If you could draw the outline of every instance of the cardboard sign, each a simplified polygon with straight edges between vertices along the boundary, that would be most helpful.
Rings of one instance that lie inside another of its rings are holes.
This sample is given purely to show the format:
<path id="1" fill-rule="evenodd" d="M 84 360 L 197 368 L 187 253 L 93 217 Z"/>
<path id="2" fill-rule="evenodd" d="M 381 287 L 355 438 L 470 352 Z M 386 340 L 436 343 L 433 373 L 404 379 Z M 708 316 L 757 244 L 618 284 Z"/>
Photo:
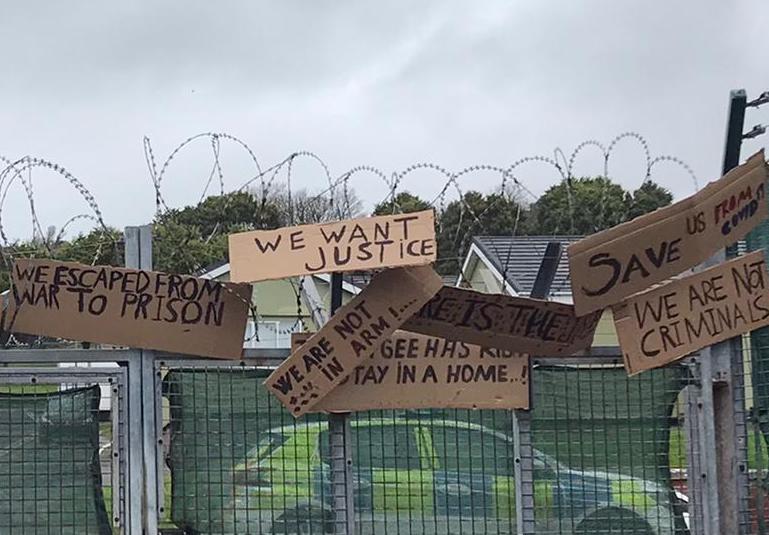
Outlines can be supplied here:
<path id="1" fill-rule="evenodd" d="M 511 351 L 548 356 L 570 355 L 591 345 L 596 327 L 600 317 L 600 312 L 577 318 L 572 305 L 548 301 L 497 294 L 487 294 L 469 290 L 450 287 L 445 287 L 403 325 L 403 329 L 428 335 L 488 347 L 494 347 Z"/>
<path id="2" fill-rule="evenodd" d="M 241 357 L 251 295 L 251 285 L 225 283 L 209 280 L 163 273 L 105 266 L 93 266 L 42 259 L 17 259 L 12 266 L 12 286 L 4 321 L 5 328 L 13 332 L 214 357 L 237 359 Z"/>
<path id="3" fill-rule="evenodd" d="M 381 342 L 386 339 L 409 317 L 440 289 L 443 280 L 428 266 L 390 269 L 377 274 L 363 291 L 336 312 L 320 331 L 315 334 L 276 369 L 264 382 L 267 387 L 296 418 L 307 412 L 377 350 Z"/>
<path id="4" fill-rule="evenodd" d="M 590 236 L 569 246 L 568 250 L 572 291 L 577 314 L 582 315 L 618 302 L 624 298 L 689 269 L 702 262 L 719 250 L 743 237 L 768 215 L 766 191 L 767 170 L 762 151 L 715 183 L 711 183 L 696 194 L 679 202 L 628 222 Z"/>
<path id="5" fill-rule="evenodd" d="M 232 281 L 250 282 L 318 273 L 370 270 L 376 268 L 431 264 L 436 258 L 436 247 L 433 210 L 412 213 L 372 217 L 312 225 L 306 225 L 263 231 L 253 231 L 229 235 L 229 251 Z"/>
<path id="6" fill-rule="evenodd" d="M 388 409 L 456 408 L 479 409 L 504 409 L 529 408 L 529 360 L 527 355 L 400 331 L 396 331 L 394 335 L 380 343 L 377 350 L 355 367 L 354 371 L 332 391 L 313 407 L 312 411 L 352 411 Z M 311 333 L 293 333 L 292 348 L 296 349 L 309 339 Z"/>
<path id="7" fill-rule="evenodd" d="M 692 275 L 660 285 L 650 290 L 633 296 L 613 307 L 616 327 L 627 371 L 631 374 L 664 365 L 705 347 L 769 324 L 769 293 L 767 289 L 767 272 L 762 251 L 757 251 Z"/>

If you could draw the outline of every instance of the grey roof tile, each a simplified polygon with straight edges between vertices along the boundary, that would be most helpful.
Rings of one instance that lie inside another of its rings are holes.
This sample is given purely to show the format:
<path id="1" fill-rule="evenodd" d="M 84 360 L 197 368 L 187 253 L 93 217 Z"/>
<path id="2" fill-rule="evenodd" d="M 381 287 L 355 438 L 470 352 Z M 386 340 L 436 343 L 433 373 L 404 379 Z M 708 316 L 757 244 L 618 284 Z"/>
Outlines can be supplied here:
<path id="1" fill-rule="evenodd" d="M 564 246 L 564 252 L 558 267 L 551 289 L 551 295 L 558 294 L 570 294 L 571 290 L 568 267 L 568 260 L 565 246 L 582 238 L 581 236 L 554 235 L 556 236 L 475 236 L 472 241 L 477 245 L 493 265 L 506 279 L 508 283 L 521 295 L 529 295 L 534 284 L 546 247 L 550 241 L 560 241 Z"/>

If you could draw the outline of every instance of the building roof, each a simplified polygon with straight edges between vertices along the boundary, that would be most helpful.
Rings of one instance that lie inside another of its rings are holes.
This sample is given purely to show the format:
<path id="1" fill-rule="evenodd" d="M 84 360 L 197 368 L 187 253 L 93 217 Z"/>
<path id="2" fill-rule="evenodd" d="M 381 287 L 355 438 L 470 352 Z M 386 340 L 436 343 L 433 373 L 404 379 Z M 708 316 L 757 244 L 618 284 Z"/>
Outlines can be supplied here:
<path id="1" fill-rule="evenodd" d="M 581 236 L 554 235 L 556 236 L 477 236 L 473 238 L 473 242 L 497 271 L 505 277 L 507 283 L 520 295 L 530 295 L 534 283 L 546 248 L 549 242 L 556 241 L 560 242 L 565 246 L 582 238 Z M 571 294 L 567 254 L 565 248 L 551 287 L 551 294 Z"/>

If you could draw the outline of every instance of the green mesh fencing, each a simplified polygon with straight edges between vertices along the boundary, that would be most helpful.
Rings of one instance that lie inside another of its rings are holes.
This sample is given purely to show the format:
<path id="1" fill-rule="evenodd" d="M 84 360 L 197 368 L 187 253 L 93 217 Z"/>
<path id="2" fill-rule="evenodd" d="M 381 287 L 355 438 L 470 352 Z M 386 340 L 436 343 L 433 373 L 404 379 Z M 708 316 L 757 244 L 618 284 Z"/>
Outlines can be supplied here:
<path id="1" fill-rule="evenodd" d="M 540 533 L 685 533 L 683 506 L 676 497 L 671 478 L 671 455 L 679 462 L 685 455 L 676 406 L 681 391 L 688 381 L 688 371 L 679 365 L 648 371 L 629 378 L 623 368 L 592 366 L 588 367 L 539 367 L 534 371 L 532 434 L 536 457 L 534 471 L 536 517 L 543 519 Z"/>
<path id="2" fill-rule="evenodd" d="M 769 440 L 769 328 L 762 328 L 750 333 L 749 340 L 744 340 L 743 346 L 747 359 L 746 363 L 747 382 L 746 402 L 749 416 L 748 429 L 748 469 L 750 485 L 750 512 L 751 532 L 763 535 L 769 533 L 769 479 L 767 475 L 768 463 L 766 445 Z M 764 221 L 746 236 L 747 251 L 764 249 L 765 253 L 769 250 L 769 221 Z"/>
<path id="3" fill-rule="evenodd" d="M 170 371 L 163 380 L 163 392 L 168 401 L 166 416 L 170 447 L 165 459 L 170 472 L 171 500 L 171 523 L 192 533 L 247 533 L 276 532 L 281 525 L 288 532 L 303 519 L 303 515 L 322 515 L 324 501 L 321 487 L 313 488 L 320 470 L 317 451 L 311 451 L 309 441 L 315 432 L 310 422 L 319 418 L 312 416 L 296 421 L 261 385 L 269 371 L 213 367 Z"/>
<path id="4" fill-rule="evenodd" d="M 163 381 L 167 405 L 164 410 L 170 442 L 167 458 L 170 480 L 171 524 L 192 533 L 327 533 L 333 527 L 328 426 L 324 414 L 295 421 L 261 385 L 270 370 L 218 367 L 169 370 Z M 679 366 L 656 370 L 628 379 L 623 369 L 615 367 L 534 368 L 534 500 L 537 533 L 608 533 L 617 525 L 626 533 L 684 533 L 682 510 L 671 487 L 671 443 L 676 464 L 686 456 L 675 413 L 676 398 L 687 381 L 687 371 Z M 515 533 L 515 456 L 512 434 L 512 415 L 509 411 L 434 409 L 414 411 L 374 411 L 354 413 L 349 421 L 357 533 Z"/>
<path id="5" fill-rule="evenodd" d="M 112 532 L 105 507 L 99 459 L 99 439 L 98 414 L 100 391 L 98 386 L 59 392 L 0 393 L 0 534 L 107 534 Z"/>

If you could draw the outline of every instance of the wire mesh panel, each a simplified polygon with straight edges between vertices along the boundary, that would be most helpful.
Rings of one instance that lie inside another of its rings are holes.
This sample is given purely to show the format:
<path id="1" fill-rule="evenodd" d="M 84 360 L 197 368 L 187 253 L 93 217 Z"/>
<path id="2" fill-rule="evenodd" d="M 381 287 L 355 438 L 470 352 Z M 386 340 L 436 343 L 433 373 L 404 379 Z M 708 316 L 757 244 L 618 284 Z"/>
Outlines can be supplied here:
<path id="1" fill-rule="evenodd" d="M 124 410 L 124 383 L 115 376 L 101 379 L 57 373 L 58 377 L 47 376 L 43 369 L 30 376 L 29 372 L 16 373 L 4 368 L 0 381 L 0 533 L 19 534 L 108 534 L 124 532 L 125 503 Z M 84 386 L 73 386 L 63 381 L 72 381 Z"/>
<path id="2" fill-rule="evenodd" d="M 374 411 L 356 414 L 351 422 L 352 450 L 355 487 L 356 523 L 358 533 L 433 533 L 515 533 L 515 497 L 513 475 L 514 457 L 510 412 L 506 411 L 434 410 L 414 411 Z"/>
<path id="3" fill-rule="evenodd" d="M 575 367 L 536 367 L 533 376 L 534 393 L 532 427 L 534 452 L 535 512 L 538 533 L 594 534 L 605 533 L 660 534 L 687 533 L 688 520 L 685 504 L 686 478 L 686 448 L 681 416 L 682 390 L 689 380 L 686 368 L 678 366 L 648 371 L 630 378 L 621 367 L 592 365 Z"/>
<path id="4" fill-rule="evenodd" d="M 540 366 L 534 369 L 533 454 L 536 532 L 565 534 L 592 533 L 687 534 L 687 444 L 682 419 L 683 389 L 690 381 L 687 368 L 678 365 L 629 378 L 618 366 L 593 365 L 574 367 Z M 166 510 L 162 525 L 197 533 L 325 533 L 334 529 L 329 426 L 326 416 L 315 415 L 295 421 L 261 384 L 270 370 L 235 366 L 174 363 L 172 369 L 161 368 L 164 400 L 163 414 L 166 469 L 164 480 Z M 435 409 L 414 411 L 372 411 L 353 414 L 348 425 L 356 532 L 360 533 L 516 533 L 515 463 L 512 415 L 509 411 Z"/>
<path id="5" fill-rule="evenodd" d="M 325 415 L 321 415 L 295 420 L 261 384 L 270 370 L 232 366 L 186 366 L 174 364 L 173 370 L 161 370 L 164 400 L 163 415 L 166 470 L 164 474 L 165 502 L 161 526 L 180 528 L 193 533 L 325 533 L 333 526 L 333 514 L 327 493 L 328 469 L 322 462 L 319 444 L 328 428 Z"/>
<path id="6" fill-rule="evenodd" d="M 769 533 L 769 456 L 767 452 L 767 441 L 769 441 L 769 328 L 761 328 L 742 338 L 744 373 L 744 404 L 747 414 L 747 457 L 749 486 L 748 501 L 744 506 L 747 511 L 747 525 L 745 532 L 763 535 Z M 746 247 L 748 251 L 769 250 L 769 223 L 765 221 L 746 237 Z"/>
<path id="7" fill-rule="evenodd" d="M 745 404 L 748 416 L 747 429 L 747 454 L 749 487 L 747 508 L 747 525 L 746 532 L 762 535 L 769 533 L 769 456 L 767 452 L 767 440 L 769 440 L 769 329 L 761 329 L 752 333 L 749 338 L 743 338 L 743 348 L 745 363 Z"/>

